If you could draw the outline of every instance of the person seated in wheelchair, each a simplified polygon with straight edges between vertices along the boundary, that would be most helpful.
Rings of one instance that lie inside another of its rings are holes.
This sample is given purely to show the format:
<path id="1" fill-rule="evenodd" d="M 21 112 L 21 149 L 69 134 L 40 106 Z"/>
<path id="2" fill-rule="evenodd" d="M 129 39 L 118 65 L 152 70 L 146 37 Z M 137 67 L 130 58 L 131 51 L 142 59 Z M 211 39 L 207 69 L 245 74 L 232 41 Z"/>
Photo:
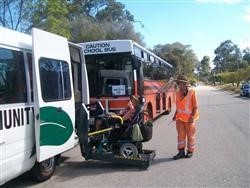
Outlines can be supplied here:
<path id="1" fill-rule="evenodd" d="M 123 121 L 118 129 L 116 129 L 112 130 L 110 137 L 110 139 L 114 140 L 123 139 L 129 139 L 130 134 L 129 126 L 132 122 L 136 112 L 139 107 L 139 100 L 137 96 L 131 95 L 130 98 L 130 100 L 127 105 L 125 109 L 120 111 L 118 114 L 122 119 L 122 121 Z"/>
<path id="2" fill-rule="evenodd" d="M 115 152 L 119 151 L 122 143 L 132 143 L 139 147 L 143 147 L 142 146 L 141 142 L 149 141 L 152 137 L 152 123 L 148 122 L 144 123 L 143 121 L 144 113 L 144 107 L 146 106 L 141 104 L 139 99 L 135 96 L 130 96 L 130 100 L 128 103 L 126 108 L 118 113 L 114 113 L 102 114 L 101 116 L 97 117 L 95 121 L 96 131 L 101 133 L 96 134 L 92 137 L 90 147 L 93 146 L 109 151 L 111 150 Z M 140 138 L 138 134 L 133 133 L 140 133 Z M 105 129 L 110 129 L 106 132 Z"/>
<path id="3" fill-rule="evenodd" d="M 95 123 L 96 131 L 104 129 L 108 127 L 107 123 L 108 124 L 111 124 L 115 128 L 112 132 L 112 138 L 113 136 L 117 137 L 121 136 L 121 133 L 124 132 L 134 116 L 137 108 L 138 108 L 139 104 L 139 98 L 131 94 L 130 99 L 125 109 L 120 111 L 118 114 L 112 112 L 105 115 L 105 117 L 97 118 L 96 119 Z"/>
<path id="4" fill-rule="evenodd" d="M 137 107 L 138 107 L 139 103 L 139 99 L 136 96 L 132 95 L 130 97 L 130 101 L 128 102 L 127 107 L 123 110 L 120 111 L 118 115 L 121 116 L 124 122 L 124 123 L 129 122 L 131 122 L 134 115 Z"/>

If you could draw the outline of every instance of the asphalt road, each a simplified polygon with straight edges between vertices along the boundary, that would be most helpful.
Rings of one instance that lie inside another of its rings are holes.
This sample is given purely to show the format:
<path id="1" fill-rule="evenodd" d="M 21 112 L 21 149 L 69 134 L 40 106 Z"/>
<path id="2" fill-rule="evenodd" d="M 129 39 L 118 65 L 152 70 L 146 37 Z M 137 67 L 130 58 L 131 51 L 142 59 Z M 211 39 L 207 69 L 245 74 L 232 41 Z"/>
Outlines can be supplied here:
<path id="1" fill-rule="evenodd" d="M 197 150 L 193 158 L 174 161 L 171 157 L 176 154 L 176 132 L 174 123 L 168 126 L 167 125 L 172 119 L 174 108 L 170 115 L 158 118 L 154 123 L 154 132 L 152 140 L 144 144 L 145 148 L 156 149 L 156 157 L 149 169 L 144 171 L 137 168 L 122 165 L 118 165 L 96 161 L 86 161 L 82 158 L 78 147 L 62 155 L 64 162 L 57 168 L 53 177 L 49 180 L 43 183 L 38 184 L 22 178 L 18 178 L 6 184 L 4 187 L 51 187 L 55 188 L 78 187 L 172 187 L 250 187 L 250 99 L 244 98 L 221 91 L 215 89 L 207 86 L 199 86 L 196 88 L 198 95 L 200 118 L 197 123 Z"/>

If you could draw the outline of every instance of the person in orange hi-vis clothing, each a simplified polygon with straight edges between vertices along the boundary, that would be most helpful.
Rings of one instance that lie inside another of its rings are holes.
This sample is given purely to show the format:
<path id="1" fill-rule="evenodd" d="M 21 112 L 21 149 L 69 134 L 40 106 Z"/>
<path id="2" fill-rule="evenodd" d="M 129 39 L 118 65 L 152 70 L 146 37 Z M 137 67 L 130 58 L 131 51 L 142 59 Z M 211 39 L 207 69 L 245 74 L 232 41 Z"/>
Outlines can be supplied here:
<path id="1" fill-rule="evenodd" d="M 189 85 L 187 77 L 183 75 L 179 75 L 176 80 L 175 80 L 177 84 L 179 89 L 176 94 L 176 111 L 172 121 L 176 121 L 176 126 L 178 137 L 177 136 L 178 142 L 178 150 L 179 150 L 178 154 L 173 157 L 174 161 L 175 160 L 183 158 L 189 158 L 193 156 L 193 153 L 195 149 L 195 136 L 196 130 L 195 121 L 199 118 L 198 111 L 198 106 L 197 101 L 196 94 L 194 90 L 189 88 L 188 85 Z M 185 155 L 185 150 L 187 147 L 187 152 Z M 187 143 L 186 145 L 186 141 L 187 139 Z"/>

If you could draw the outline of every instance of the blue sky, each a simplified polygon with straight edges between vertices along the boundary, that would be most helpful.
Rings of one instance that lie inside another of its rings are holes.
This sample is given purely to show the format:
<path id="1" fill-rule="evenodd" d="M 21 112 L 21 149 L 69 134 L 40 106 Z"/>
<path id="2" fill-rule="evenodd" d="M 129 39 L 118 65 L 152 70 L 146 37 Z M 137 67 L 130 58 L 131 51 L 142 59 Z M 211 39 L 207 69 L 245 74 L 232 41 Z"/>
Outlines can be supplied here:
<path id="1" fill-rule="evenodd" d="M 231 39 L 233 43 L 238 45 L 242 50 L 248 46 L 250 47 L 250 0 L 117 0 L 124 4 L 126 9 L 130 11 L 134 15 L 134 19 L 140 21 L 142 24 L 138 22 L 134 23 L 135 30 L 141 33 L 144 37 L 144 41 L 147 45 L 146 47 L 152 48 L 154 45 L 161 44 L 173 43 L 177 41 L 187 45 L 191 45 L 191 50 L 192 48 L 200 61 L 204 55 L 210 56 L 211 60 L 214 58 L 214 49 L 218 47 L 220 43 L 226 40 Z"/>

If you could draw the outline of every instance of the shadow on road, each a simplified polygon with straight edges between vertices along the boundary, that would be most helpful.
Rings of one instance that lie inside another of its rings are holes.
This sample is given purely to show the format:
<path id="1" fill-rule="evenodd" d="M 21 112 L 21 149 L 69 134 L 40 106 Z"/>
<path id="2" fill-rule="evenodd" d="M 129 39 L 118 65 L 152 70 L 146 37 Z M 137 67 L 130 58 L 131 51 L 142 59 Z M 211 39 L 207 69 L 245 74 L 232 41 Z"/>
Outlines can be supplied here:
<path id="1" fill-rule="evenodd" d="M 59 177 L 63 177 L 63 181 L 67 181 L 67 179 L 70 179 L 85 176 L 91 176 L 101 174 L 105 174 L 110 173 L 110 174 L 119 172 L 123 171 L 132 172 L 140 171 L 144 171 L 144 169 L 140 166 L 130 165 L 115 163 L 100 161 L 92 160 L 88 160 L 90 161 L 65 161 L 60 167 L 60 172 L 56 173 L 55 175 Z M 162 163 L 175 161 L 171 158 L 157 158 L 155 159 L 154 159 L 151 165 L 152 166 Z M 150 170 L 150 165 L 149 168 Z"/>
<path id="2" fill-rule="evenodd" d="M 0 187 L 1 188 L 11 188 L 15 187 L 16 188 L 21 187 L 19 188 L 23 187 L 21 188 L 26 187 L 31 187 L 39 183 L 33 181 L 25 174 L 23 175 L 22 175 L 12 180 L 1 186 Z"/>
<path id="3" fill-rule="evenodd" d="M 235 98 L 239 98 L 245 100 L 250 100 L 250 97 L 245 97 L 238 95 L 233 97 Z"/>
<path id="4" fill-rule="evenodd" d="M 71 180 L 75 178 L 90 176 L 101 174 L 113 173 L 117 172 L 126 171 L 131 172 L 142 171 L 142 168 L 136 166 L 120 164 L 93 160 L 85 161 L 69 161 L 69 159 L 71 158 L 62 156 L 61 158 L 61 162 L 59 166 L 57 166 L 56 170 L 50 181 L 53 181 L 54 178 L 60 178 L 60 181 L 64 181 Z M 1 188 L 24 187 L 31 187 L 39 184 L 40 183 L 32 181 L 27 175 L 22 175 L 8 182 L 2 186 L 0 186 Z M 48 181 L 43 183 L 48 183 Z"/>
<path id="5" fill-rule="evenodd" d="M 161 163 L 168 162 L 173 162 L 174 161 L 172 157 L 170 158 L 158 158 L 154 159 L 154 162 L 153 160 L 152 165 L 157 165 Z"/>

